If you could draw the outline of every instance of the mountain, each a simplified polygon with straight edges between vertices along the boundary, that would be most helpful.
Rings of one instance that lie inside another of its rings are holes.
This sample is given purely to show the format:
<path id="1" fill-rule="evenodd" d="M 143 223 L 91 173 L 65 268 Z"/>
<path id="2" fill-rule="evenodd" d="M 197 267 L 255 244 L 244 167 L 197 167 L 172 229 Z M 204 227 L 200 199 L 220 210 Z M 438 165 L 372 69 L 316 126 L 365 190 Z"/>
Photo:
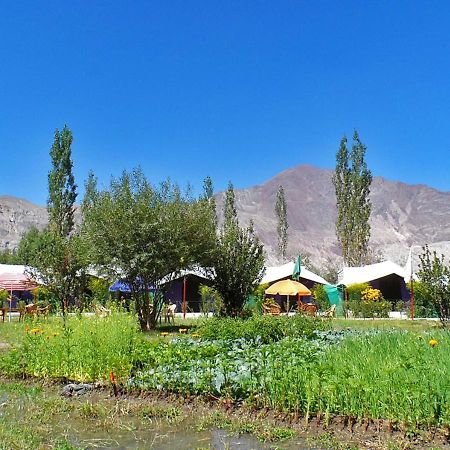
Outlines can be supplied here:
<path id="1" fill-rule="evenodd" d="M 313 264 L 320 267 L 329 259 L 340 265 L 340 252 L 335 235 L 336 206 L 334 188 L 331 181 L 332 171 L 304 165 L 282 172 L 263 184 L 246 189 L 236 190 L 236 205 L 240 222 L 245 225 L 252 219 L 257 233 L 265 245 L 268 264 L 275 264 L 279 262 L 277 255 L 277 221 L 274 208 L 278 186 L 283 185 L 287 205 L 289 229 L 288 253 L 291 258 L 300 253 L 310 255 L 310 259 Z M 387 180 L 381 177 L 374 177 L 371 188 L 372 209 L 370 246 L 379 257 L 393 260 L 401 265 L 405 264 L 410 247 L 413 246 L 414 264 L 418 264 L 418 256 L 423 245 L 429 243 L 432 249 L 436 249 L 450 258 L 450 192 L 442 192 L 423 185 L 413 185 Z M 222 198 L 218 196 L 218 208 L 222 207 Z"/>
<path id="2" fill-rule="evenodd" d="M 46 208 L 41 206 L 36 205 L 23 199 L 11 196 L 0 196 L 0 249 L 12 249 L 16 248 L 21 238 L 28 230 L 34 226 L 40 229 L 44 228 L 48 221 L 48 217 Z"/>
<path id="3" fill-rule="evenodd" d="M 288 212 L 289 232 L 288 252 L 291 260 L 299 253 L 310 255 L 311 263 L 321 268 L 329 259 L 337 265 L 341 264 L 334 228 L 336 213 L 334 188 L 331 181 L 332 171 L 304 165 L 284 171 L 263 184 L 246 189 L 236 190 L 236 205 L 240 222 L 246 225 L 252 218 L 256 230 L 265 246 L 268 264 L 278 264 L 276 226 L 277 222 L 274 210 L 278 185 L 284 186 Z M 373 206 L 371 218 L 371 234 L 370 245 L 376 253 L 385 258 L 404 265 L 406 261 L 409 249 L 413 245 L 414 262 L 417 267 L 421 246 L 427 243 L 450 259 L 450 192 L 442 192 L 423 185 L 413 185 L 387 180 L 381 177 L 374 177 L 371 189 L 371 198 Z M 28 231 L 33 225 L 41 229 L 46 225 L 48 219 L 45 207 L 35 205 L 25 200 L 8 196 L 0 196 L 0 248 L 15 248 L 24 232 Z M 217 194 L 218 211 L 222 206 L 222 194 Z"/>

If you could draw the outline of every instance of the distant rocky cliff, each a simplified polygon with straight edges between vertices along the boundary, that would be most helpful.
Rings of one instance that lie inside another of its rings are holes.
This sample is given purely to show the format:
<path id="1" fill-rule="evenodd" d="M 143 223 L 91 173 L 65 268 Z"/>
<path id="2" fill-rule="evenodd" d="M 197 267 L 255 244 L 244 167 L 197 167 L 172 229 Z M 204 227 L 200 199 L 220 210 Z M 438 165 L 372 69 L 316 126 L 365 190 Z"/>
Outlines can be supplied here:
<path id="1" fill-rule="evenodd" d="M 256 230 L 265 246 L 268 264 L 278 264 L 277 249 L 276 219 L 274 208 L 278 186 L 283 185 L 287 202 L 289 229 L 289 239 L 288 252 L 292 258 L 300 252 L 310 254 L 311 260 L 315 265 L 320 266 L 329 258 L 339 262 L 339 252 L 334 229 L 336 213 L 334 189 L 331 182 L 332 171 L 309 166 L 299 166 L 281 173 L 261 185 L 236 191 L 236 204 L 241 223 L 246 224 L 252 218 Z M 371 219 L 371 237 L 370 244 L 376 253 L 401 264 L 405 263 L 410 246 L 416 256 L 420 251 L 420 247 L 427 243 L 450 258 L 450 192 L 441 192 L 424 185 L 413 185 L 387 180 L 381 177 L 375 177 L 372 184 L 371 193 L 373 208 Z M 47 213 L 45 207 L 35 205 L 25 200 L 8 196 L 0 196 L 0 248 L 16 248 L 22 235 L 33 226 L 41 229 L 47 224 Z M 217 194 L 218 209 L 221 209 L 222 195 Z M 414 261 L 417 266 L 418 260 L 417 255 Z"/>
<path id="2" fill-rule="evenodd" d="M 242 223 L 247 223 L 252 219 L 258 234 L 265 245 L 268 263 L 274 264 L 278 263 L 277 250 L 276 218 L 274 210 L 278 185 L 284 186 L 288 212 L 289 236 L 288 252 L 292 258 L 299 253 L 311 254 L 311 261 L 319 267 L 329 258 L 338 261 L 340 252 L 335 235 L 335 225 L 336 211 L 334 188 L 331 181 L 332 171 L 309 166 L 299 166 L 280 173 L 263 184 L 246 189 L 236 191 L 236 201 L 238 214 Z M 413 246 L 414 264 L 418 264 L 418 254 L 425 243 L 433 244 L 432 247 L 450 257 L 450 192 L 441 192 L 424 185 L 413 185 L 387 180 L 381 177 L 374 177 L 371 189 L 371 198 L 373 205 L 371 220 L 371 234 L 370 245 L 376 254 L 404 265 L 410 247 Z M 221 196 L 218 195 L 218 206 L 221 207 Z"/>

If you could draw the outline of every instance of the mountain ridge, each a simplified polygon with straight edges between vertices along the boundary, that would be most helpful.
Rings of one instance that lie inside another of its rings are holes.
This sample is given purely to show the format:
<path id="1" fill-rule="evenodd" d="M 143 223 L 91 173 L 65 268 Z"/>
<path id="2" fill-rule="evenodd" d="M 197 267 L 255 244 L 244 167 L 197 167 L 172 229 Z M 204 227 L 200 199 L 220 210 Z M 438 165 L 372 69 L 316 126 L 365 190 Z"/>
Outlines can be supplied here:
<path id="1" fill-rule="evenodd" d="M 331 179 L 333 170 L 320 168 L 310 165 L 300 165 L 284 170 L 263 183 L 247 188 L 235 190 L 236 206 L 240 222 L 245 225 L 253 220 L 256 232 L 265 246 L 267 264 L 274 265 L 282 262 L 277 255 L 276 217 L 274 210 L 278 186 L 283 184 L 287 205 L 289 229 L 288 255 L 290 260 L 300 253 L 310 255 L 311 262 L 320 267 L 330 260 L 341 263 L 340 253 L 335 234 L 336 209 L 334 188 Z M 370 246 L 384 257 L 404 265 L 411 245 L 416 255 L 426 242 L 434 249 L 450 258 L 450 192 L 436 189 L 424 184 L 412 184 L 374 176 L 370 195 L 372 203 Z M 18 244 L 22 235 L 32 227 L 44 228 L 48 220 L 46 208 L 23 199 L 8 195 L 0 195 L 0 248 L 14 249 Z M 217 193 L 216 197 L 219 216 L 221 212 L 223 193 Z M 415 265 L 419 262 L 416 256 Z"/>

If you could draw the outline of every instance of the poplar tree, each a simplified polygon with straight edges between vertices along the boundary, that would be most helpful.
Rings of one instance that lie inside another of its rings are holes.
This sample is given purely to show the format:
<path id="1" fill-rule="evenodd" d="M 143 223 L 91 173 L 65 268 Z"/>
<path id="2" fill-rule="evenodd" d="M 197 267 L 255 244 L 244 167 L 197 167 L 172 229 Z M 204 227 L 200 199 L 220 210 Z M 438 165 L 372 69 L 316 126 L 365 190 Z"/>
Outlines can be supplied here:
<path id="1" fill-rule="evenodd" d="M 49 226 L 35 237 L 35 245 L 31 246 L 31 252 L 28 257 L 34 269 L 30 269 L 33 275 L 39 277 L 47 287 L 59 299 L 64 318 L 69 304 L 77 301 L 86 281 L 84 269 L 87 263 L 85 259 L 85 246 L 79 234 L 75 228 L 74 212 L 77 195 L 77 188 L 72 171 L 73 165 L 71 153 L 72 131 L 65 125 L 62 131 L 56 130 L 52 146 L 50 150 L 51 166 L 48 176 L 48 186 L 49 194 L 47 206 L 49 217 Z"/>
<path id="2" fill-rule="evenodd" d="M 341 248 L 344 264 L 351 266 L 360 266 L 370 262 L 370 250 L 368 245 L 370 237 L 370 226 L 369 222 L 372 205 L 369 197 L 372 175 L 365 161 L 366 148 L 355 129 L 351 152 L 348 151 L 346 136 L 342 138 L 339 149 L 336 155 L 336 167 L 332 179 L 335 190 L 337 206 L 336 235 Z"/>
<path id="3" fill-rule="evenodd" d="M 277 226 L 278 242 L 278 248 L 279 254 L 282 260 L 285 260 L 286 256 L 288 240 L 288 231 L 287 210 L 287 206 L 285 198 L 284 190 L 283 186 L 279 185 L 276 196 L 275 212 L 278 220 Z"/>
<path id="4" fill-rule="evenodd" d="M 77 196 L 76 190 L 77 188 L 72 171 L 73 167 L 73 163 L 71 157 L 71 147 L 73 140 L 72 131 L 65 125 L 62 132 L 56 129 L 53 144 L 51 148 L 50 153 L 52 168 L 48 175 L 48 180 L 49 196 L 47 206 L 49 217 L 50 228 L 60 237 L 66 237 L 73 231 L 74 225 L 74 207 Z"/>

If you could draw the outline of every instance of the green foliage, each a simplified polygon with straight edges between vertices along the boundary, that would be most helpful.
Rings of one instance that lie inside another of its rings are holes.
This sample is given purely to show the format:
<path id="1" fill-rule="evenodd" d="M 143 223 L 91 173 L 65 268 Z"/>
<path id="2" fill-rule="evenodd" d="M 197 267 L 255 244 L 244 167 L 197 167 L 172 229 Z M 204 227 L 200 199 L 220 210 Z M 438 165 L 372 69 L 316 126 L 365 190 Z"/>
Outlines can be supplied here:
<path id="1" fill-rule="evenodd" d="M 361 301 L 362 297 L 362 292 L 363 292 L 371 287 L 369 283 L 355 283 L 348 286 L 347 285 L 348 301 L 350 302 L 357 301 Z"/>
<path id="2" fill-rule="evenodd" d="M 216 241 L 216 247 L 213 258 L 214 280 L 214 287 L 220 294 L 224 303 L 224 314 L 230 316 L 239 316 L 248 297 L 257 286 L 263 275 L 264 267 L 264 256 L 263 247 L 255 233 L 252 222 L 247 228 L 241 228 L 238 222 L 234 199 L 234 191 L 231 182 L 224 200 L 224 223 Z"/>
<path id="3" fill-rule="evenodd" d="M 103 305 L 105 305 L 110 298 L 109 288 L 110 284 L 107 280 L 100 278 L 90 277 L 88 287 L 92 294 L 92 302 Z"/>
<path id="4" fill-rule="evenodd" d="M 319 310 L 324 311 L 330 308 L 330 303 L 324 286 L 320 284 L 316 284 L 311 290 L 312 293 L 314 298 L 318 304 L 319 306 Z"/>
<path id="5" fill-rule="evenodd" d="M 372 176 L 364 159 L 366 148 L 362 143 L 356 130 L 354 131 L 351 153 L 347 150 L 347 138 L 343 136 L 336 157 L 336 167 L 332 179 L 336 194 L 337 208 L 336 233 L 345 263 L 351 266 L 362 266 L 370 261 L 370 253 L 368 245 L 370 234 L 369 220 L 371 211 L 371 202 L 369 196 Z"/>
<path id="6" fill-rule="evenodd" d="M 285 337 L 312 337 L 316 330 L 324 330 L 329 329 L 329 322 L 316 318 L 300 315 L 289 317 L 284 316 L 256 315 L 244 320 L 239 318 L 212 318 L 205 321 L 198 329 L 198 333 L 205 339 L 238 339 L 242 338 L 250 340 L 257 339 L 263 343 L 275 342 Z"/>
<path id="7" fill-rule="evenodd" d="M 446 326 L 450 320 L 450 266 L 446 264 L 444 256 L 438 257 L 435 250 L 432 254 L 427 246 L 424 246 L 423 252 L 420 256 L 420 267 L 418 273 L 425 296 L 430 300 L 438 314 L 442 324 Z"/>
<path id="8" fill-rule="evenodd" d="M 34 248 L 34 254 L 31 258 L 32 262 L 32 267 L 29 271 L 31 276 L 40 279 L 45 287 L 50 291 L 54 299 L 59 300 L 61 310 L 65 314 L 70 303 L 73 302 L 81 296 L 86 285 L 87 280 L 85 270 L 87 266 L 85 243 L 79 234 L 75 233 L 67 237 L 60 236 L 49 229 L 39 233 L 39 237 Z"/>
<path id="9" fill-rule="evenodd" d="M 54 311 L 58 309 L 60 305 L 58 300 L 55 296 L 49 289 L 44 286 L 40 286 L 32 291 L 33 299 L 33 303 L 38 304 L 40 307 L 48 305 L 52 305 L 52 310 Z"/>
<path id="10" fill-rule="evenodd" d="M 214 315 L 218 315 L 223 307 L 223 300 L 218 292 L 212 287 L 204 285 L 200 285 L 199 290 L 201 297 L 201 304 L 200 308 L 202 313 L 206 315 L 213 313 Z"/>
<path id="11" fill-rule="evenodd" d="M 120 179 L 112 179 L 109 188 L 103 191 L 96 191 L 95 184 L 91 179 L 89 190 L 89 197 L 83 203 L 84 219 L 83 234 L 90 245 L 90 259 L 100 267 L 109 270 L 110 278 L 123 278 L 131 286 L 133 299 L 142 329 L 153 328 L 161 311 L 163 301 L 161 279 L 174 275 L 181 270 L 197 265 L 210 266 L 215 240 L 215 213 L 209 201 L 203 197 L 197 200 L 193 199 L 187 194 L 183 195 L 178 186 L 166 181 L 157 188 L 152 186 L 140 170 L 130 173 L 124 172 Z M 152 307 L 149 292 L 150 286 L 154 286 L 156 290 Z"/>
<path id="12" fill-rule="evenodd" d="M 45 236 L 44 232 L 39 230 L 35 227 L 33 227 L 23 235 L 19 243 L 17 253 L 17 258 L 22 263 L 26 265 L 34 265 L 35 263 L 34 259 L 42 247 Z"/>
<path id="13" fill-rule="evenodd" d="M 68 237 L 72 232 L 74 228 L 74 207 L 77 196 L 76 190 L 77 188 L 72 171 L 73 167 L 71 156 L 71 147 L 73 139 L 71 130 L 65 125 L 62 131 L 55 130 L 54 142 L 51 148 L 50 153 L 52 168 L 48 175 L 49 196 L 48 201 L 49 225 L 51 230 L 61 237 Z"/>
<path id="14" fill-rule="evenodd" d="M 364 296 L 364 292 L 370 291 L 374 291 L 368 283 L 355 283 L 347 287 L 348 297 L 348 308 L 353 312 L 353 317 L 368 318 L 387 318 L 392 308 L 392 303 L 381 298 L 377 300 L 370 299 Z"/>
<path id="15" fill-rule="evenodd" d="M 284 190 L 283 186 L 279 185 L 277 192 L 276 197 L 275 211 L 277 219 L 278 246 L 279 254 L 282 260 L 285 260 L 286 256 L 288 241 L 288 227 L 289 227 L 287 219 L 287 207 Z"/>
<path id="16" fill-rule="evenodd" d="M 71 156 L 72 133 L 66 125 L 62 131 L 56 130 L 54 141 L 50 151 L 52 167 L 48 175 L 48 186 L 49 194 L 47 208 L 49 215 L 49 224 L 46 230 L 40 231 L 33 229 L 25 235 L 19 246 L 18 255 L 31 266 L 30 273 L 32 277 L 41 279 L 44 285 L 59 299 L 61 308 L 65 316 L 69 304 L 79 298 L 84 289 L 86 280 L 85 269 L 88 263 L 86 259 L 86 249 L 82 240 L 74 225 L 74 209 L 77 196 Z"/>
<path id="17" fill-rule="evenodd" d="M 14 251 L 9 249 L 5 249 L 0 251 L 0 264 L 20 264 L 21 262 L 19 258 L 18 257 L 17 252 Z"/>
<path id="18" fill-rule="evenodd" d="M 9 302 L 5 301 L 9 298 L 10 294 L 7 290 L 3 289 L 1 289 L 0 292 L 0 303 L 1 307 L 9 307 Z"/>
<path id="19" fill-rule="evenodd" d="M 20 344 L 3 358 L 0 364 L 0 372 L 9 375 L 25 375 L 43 378 L 62 378 L 79 381 L 86 381 L 107 380 L 112 370 L 120 379 L 129 375 L 134 359 L 135 352 L 139 347 L 140 337 L 135 319 L 130 315 L 122 313 L 114 313 L 106 318 L 88 317 L 68 317 L 64 328 L 62 321 L 55 319 L 34 323 L 22 332 Z"/>
<path id="20" fill-rule="evenodd" d="M 415 317 L 437 317 L 438 315 L 434 305 L 432 299 L 427 290 L 426 286 L 420 281 L 413 281 L 414 296 L 415 302 Z M 411 289 L 411 283 L 407 283 L 407 287 L 410 292 Z"/>

